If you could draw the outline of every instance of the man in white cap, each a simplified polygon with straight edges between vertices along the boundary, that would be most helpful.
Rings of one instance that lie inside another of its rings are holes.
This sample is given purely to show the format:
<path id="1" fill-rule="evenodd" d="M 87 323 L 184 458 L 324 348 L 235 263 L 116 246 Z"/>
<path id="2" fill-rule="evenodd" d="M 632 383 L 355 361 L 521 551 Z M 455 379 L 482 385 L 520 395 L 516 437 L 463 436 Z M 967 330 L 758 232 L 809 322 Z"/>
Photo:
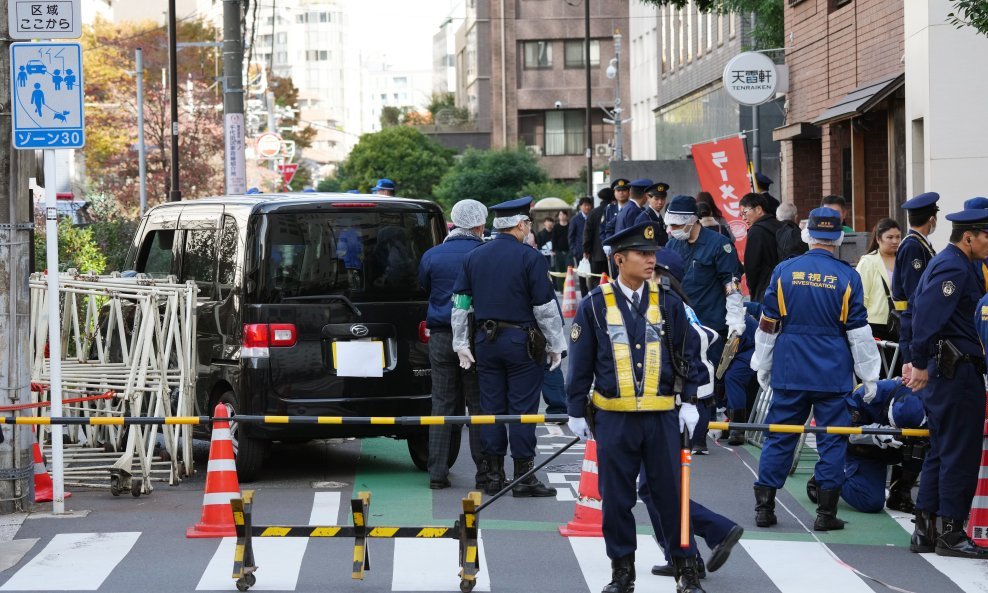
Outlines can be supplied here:
<path id="1" fill-rule="evenodd" d="M 426 322 L 430 334 L 429 345 L 432 385 L 432 414 L 439 416 L 455 415 L 457 409 L 466 409 L 472 414 L 480 411 L 480 399 L 477 374 L 461 369 L 458 356 L 452 349 L 453 338 L 451 320 L 453 286 L 469 252 L 483 244 L 484 228 L 488 212 L 483 203 L 467 198 L 456 203 L 451 210 L 451 217 L 454 227 L 443 243 L 426 251 L 419 264 L 419 283 L 430 294 Z M 430 489 L 449 488 L 449 457 L 454 427 L 447 425 L 435 425 L 429 427 L 429 457 Z M 477 467 L 475 487 L 479 489 L 485 486 L 487 469 L 484 461 L 479 426 L 469 426 L 471 454 Z"/>

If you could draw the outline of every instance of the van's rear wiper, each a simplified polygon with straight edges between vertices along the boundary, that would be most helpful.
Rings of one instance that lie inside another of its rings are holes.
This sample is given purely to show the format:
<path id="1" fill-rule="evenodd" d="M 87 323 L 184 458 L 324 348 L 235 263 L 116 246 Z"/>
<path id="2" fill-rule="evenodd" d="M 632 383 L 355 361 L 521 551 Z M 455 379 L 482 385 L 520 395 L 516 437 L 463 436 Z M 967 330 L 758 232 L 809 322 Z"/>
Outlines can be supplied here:
<path id="1" fill-rule="evenodd" d="M 352 301 L 345 296 L 340 294 L 327 294 L 323 295 L 307 295 L 291 297 L 283 297 L 281 301 L 293 301 L 316 300 L 338 300 L 345 303 L 355 315 L 362 316 L 361 311 L 354 305 Z"/>

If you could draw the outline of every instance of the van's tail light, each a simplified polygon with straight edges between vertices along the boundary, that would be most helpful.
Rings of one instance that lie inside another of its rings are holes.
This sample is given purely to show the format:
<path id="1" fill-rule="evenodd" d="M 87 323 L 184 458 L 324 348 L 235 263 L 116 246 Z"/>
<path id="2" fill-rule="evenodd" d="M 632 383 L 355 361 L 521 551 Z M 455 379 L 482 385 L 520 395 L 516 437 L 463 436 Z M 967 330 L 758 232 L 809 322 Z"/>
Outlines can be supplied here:
<path id="1" fill-rule="evenodd" d="M 430 331 L 427 327 L 425 321 L 421 321 L 418 326 L 418 338 L 420 342 L 424 344 L 429 342 L 430 335 Z"/>
<path id="2" fill-rule="evenodd" d="M 244 326 L 241 356 L 248 358 L 269 358 L 269 347 L 290 347 L 295 345 L 297 341 L 297 332 L 294 324 L 245 324 Z"/>

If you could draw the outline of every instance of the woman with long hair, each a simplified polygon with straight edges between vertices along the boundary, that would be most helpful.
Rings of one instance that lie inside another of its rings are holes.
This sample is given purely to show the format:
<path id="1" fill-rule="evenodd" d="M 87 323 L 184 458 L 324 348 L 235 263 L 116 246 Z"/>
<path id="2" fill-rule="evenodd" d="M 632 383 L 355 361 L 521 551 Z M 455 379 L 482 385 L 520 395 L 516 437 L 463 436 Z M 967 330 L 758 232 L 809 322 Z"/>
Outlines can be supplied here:
<path id="1" fill-rule="evenodd" d="M 864 294 L 864 302 L 868 315 L 868 321 L 876 338 L 894 341 L 898 340 L 897 324 L 889 315 L 897 315 L 891 304 L 890 288 L 894 271 L 895 257 L 902 235 L 900 226 L 894 219 L 884 218 L 878 222 L 872 234 L 872 238 L 867 254 L 861 257 L 856 268 L 861 277 Z"/>

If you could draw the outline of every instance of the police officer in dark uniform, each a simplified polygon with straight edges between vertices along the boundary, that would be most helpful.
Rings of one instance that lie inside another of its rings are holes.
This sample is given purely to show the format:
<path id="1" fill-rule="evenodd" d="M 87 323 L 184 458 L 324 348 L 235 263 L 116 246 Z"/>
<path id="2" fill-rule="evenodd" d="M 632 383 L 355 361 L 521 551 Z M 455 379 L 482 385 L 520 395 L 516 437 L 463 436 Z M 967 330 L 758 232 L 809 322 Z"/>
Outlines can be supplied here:
<path id="1" fill-rule="evenodd" d="M 604 251 L 601 237 L 604 225 L 604 218 L 608 207 L 614 200 L 614 191 L 610 188 L 603 188 L 597 192 L 601 203 L 592 209 L 588 216 L 583 235 L 583 254 L 590 259 L 592 274 L 599 275 L 608 271 L 608 259 Z M 593 285 L 600 283 L 595 280 L 588 284 Z"/>
<path id="2" fill-rule="evenodd" d="M 917 196 L 903 203 L 902 208 L 906 211 L 910 229 L 902 240 L 896 254 L 891 290 L 891 295 L 895 309 L 901 313 L 905 308 L 929 262 L 936 254 L 928 238 L 936 227 L 938 207 L 939 193 L 928 192 Z"/>
<path id="3" fill-rule="evenodd" d="M 607 553 L 612 563 L 612 579 L 602 593 L 629 593 L 634 592 L 636 536 L 635 521 L 632 510 L 636 502 L 636 479 L 643 468 L 659 522 L 652 527 L 669 542 L 680 542 L 678 454 L 681 430 L 692 430 L 699 416 L 695 404 L 702 370 L 697 334 L 690 329 L 681 298 L 650 281 L 655 263 L 655 225 L 644 223 L 628 228 L 609 239 L 619 271 L 617 280 L 597 287 L 581 303 L 572 325 L 568 385 L 570 429 L 584 439 L 590 436 L 586 414 L 591 410 L 597 444 L 600 491 L 604 500 L 602 525 Z M 678 593 L 701 593 L 696 567 L 696 549 L 691 537 L 691 547 L 684 549 L 674 544 L 669 551 L 676 571 Z M 678 414 L 676 408 L 677 395 L 682 403 Z"/>
<path id="4" fill-rule="evenodd" d="M 658 182 L 646 188 L 645 193 L 647 197 L 647 202 L 635 223 L 651 222 L 656 224 L 656 242 L 660 247 L 664 247 L 667 243 L 668 239 L 668 233 L 663 219 L 663 215 L 669 187 L 668 183 Z"/>
<path id="5" fill-rule="evenodd" d="M 864 401 L 871 402 L 875 396 L 880 367 L 880 356 L 867 321 L 860 276 L 853 268 L 833 255 L 843 236 L 840 214 L 831 208 L 816 208 L 811 213 L 802 239 L 811 247 L 806 254 L 786 260 L 776 266 L 764 295 L 762 314 L 755 335 L 755 352 L 750 362 L 763 389 L 773 389 L 772 400 L 765 422 L 771 424 L 803 425 L 808 418 L 811 407 L 817 424 L 823 426 L 847 426 L 850 418 L 844 399 L 853 391 L 855 373 L 865 385 Z M 759 474 L 754 486 L 757 525 L 765 528 L 775 524 L 775 493 L 786 481 L 800 435 L 773 432 L 766 435 L 759 464 Z M 813 530 L 822 531 L 842 529 L 845 523 L 835 516 L 844 478 L 844 466 L 847 441 L 842 435 L 817 435 L 819 459 L 815 469 L 815 479 L 819 486 L 817 515 Z"/>
<path id="6" fill-rule="evenodd" d="M 773 183 L 772 179 L 759 172 L 755 174 L 756 186 L 756 193 L 760 193 L 766 197 L 767 202 L 764 209 L 767 214 L 775 215 L 778 208 L 781 204 L 780 200 L 773 196 L 770 192 L 770 188 Z"/>
<path id="7" fill-rule="evenodd" d="M 604 245 L 604 250 L 607 255 L 610 274 L 613 277 L 616 273 L 616 268 L 614 268 L 614 263 L 611 257 L 610 247 L 606 244 L 609 237 L 614 236 L 618 213 L 629 203 L 630 197 L 630 181 L 626 179 L 620 178 L 612 182 L 611 187 L 614 192 L 615 200 L 612 204 L 610 204 L 605 212 L 601 232 L 601 240 Z"/>
<path id="8" fill-rule="evenodd" d="M 477 364 L 482 410 L 484 414 L 537 414 L 543 380 L 543 365 L 548 360 L 551 371 L 559 366 L 566 344 L 562 331 L 562 318 L 548 274 L 548 264 L 543 256 L 523 242 L 531 231 L 532 224 L 529 214 L 533 198 L 526 197 L 489 207 L 495 214 L 493 226 L 498 232 L 495 238 L 469 253 L 453 289 L 452 346 L 464 368 Z M 482 441 L 489 468 L 486 490 L 488 494 L 495 494 L 505 486 L 504 459 L 510 441 L 515 479 L 512 495 L 519 497 L 547 497 L 555 495 L 556 490 L 545 486 L 533 475 L 523 481 L 516 480 L 534 466 L 536 437 L 534 424 L 514 424 L 508 429 L 502 424 L 484 426 Z M 469 314 L 472 310 L 477 323 L 475 338 L 476 362 L 471 352 Z"/>
<path id="9" fill-rule="evenodd" d="M 903 326 L 910 329 L 911 342 L 903 350 L 908 353 L 903 369 L 905 384 L 916 391 L 926 388 L 922 393 L 930 431 L 930 449 L 924 460 L 916 504 L 917 514 L 910 549 L 915 552 L 935 551 L 938 555 L 986 559 L 988 550 L 976 545 L 964 532 L 964 522 L 969 514 L 978 481 L 985 409 L 985 357 L 975 324 L 981 325 L 982 310 L 977 307 L 983 294 L 982 282 L 972 263 L 988 258 L 988 210 L 964 210 L 945 217 L 953 224 L 949 245 L 931 260 L 916 288 L 902 317 Z M 936 515 L 942 519 L 942 530 L 937 538 Z"/>
<path id="10" fill-rule="evenodd" d="M 635 225 L 639 216 L 642 212 L 647 200 L 645 189 L 653 185 L 652 180 L 645 178 L 633 180 L 630 184 L 630 196 L 628 201 L 621 209 L 616 217 L 614 231 L 618 233 L 631 226 Z"/>
<path id="11" fill-rule="evenodd" d="M 984 197 L 975 197 L 969 199 L 964 202 L 964 210 L 988 210 L 988 198 Z M 975 267 L 977 274 L 984 280 L 983 287 L 986 293 L 988 293 L 988 261 L 975 262 Z"/>

